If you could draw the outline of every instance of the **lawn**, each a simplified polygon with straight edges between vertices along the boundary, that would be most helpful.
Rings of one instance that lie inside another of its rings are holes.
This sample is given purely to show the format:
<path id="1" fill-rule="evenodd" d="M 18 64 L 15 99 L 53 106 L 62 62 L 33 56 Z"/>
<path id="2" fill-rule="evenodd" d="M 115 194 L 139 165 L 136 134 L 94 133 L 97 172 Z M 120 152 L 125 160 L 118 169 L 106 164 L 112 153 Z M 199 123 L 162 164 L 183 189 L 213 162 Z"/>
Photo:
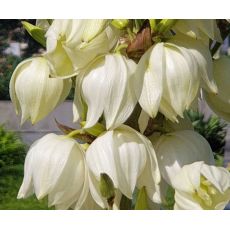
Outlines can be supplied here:
<path id="1" fill-rule="evenodd" d="M 29 198 L 25 199 L 22 199 L 18 200 L 17 198 L 17 194 L 21 184 L 23 177 L 23 165 L 13 165 L 15 166 L 5 167 L 2 169 L 0 169 L 0 210 L 46 210 L 48 209 L 47 204 L 47 200 L 45 199 L 41 201 L 39 201 L 33 196 Z"/>

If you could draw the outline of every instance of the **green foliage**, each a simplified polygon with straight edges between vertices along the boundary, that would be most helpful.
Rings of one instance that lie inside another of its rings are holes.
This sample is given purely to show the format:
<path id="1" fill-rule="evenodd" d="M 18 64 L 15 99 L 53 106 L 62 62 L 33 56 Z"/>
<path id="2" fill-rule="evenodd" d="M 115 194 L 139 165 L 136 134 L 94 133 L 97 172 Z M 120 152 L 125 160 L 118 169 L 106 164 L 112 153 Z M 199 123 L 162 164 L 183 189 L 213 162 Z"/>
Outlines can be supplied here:
<path id="1" fill-rule="evenodd" d="M 163 204 L 163 209 L 169 210 L 173 210 L 175 201 L 174 197 L 175 191 L 171 186 L 168 186 L 168 188 L 166 194 L 165 200 L 165 204 Z"/>
<path id="2" fill-rule="evenodd" d="M 19 62 L 23 59 L 18 57 L 12 56 L 7 56 L 7 57 L 0 59 L 0 100 L 10 100 L 9 91 L 9 84 L 11 76 L 14 70 L 19 63 Z"/>
<path id="3" fill-rule="evenodd" d="M 42 209 L 47 209 L 47 200 L 39 201 L 33 196 L 30 198 L 23 200 L 17 200 L 17 194 L 23 179 L 23 165 L 26 153 L 26 149 L 27 149 L 25 145 L 15 133 L 10 131 L 6 131 L 3 126 L 0 126 L 0 209 L 9 209 L 13 210 L 24 209 L 30 210 L 35 209 L 35 210 Z"/>
<path id="4" fill-rule="evenodd" d="M 217 154 L 223 155 L 224 151 L 225 142 L 226 130 L 227 124 L 222 121 L 218 117 L 214 116 L 210 116 L 206 121 L 204 117 L 204 116 L 205 115 L 198 112 L 192 110 L 188 110 L 188 115 L 190 119 L 191 120 L 195 130 L 196 131 L 206 138 L 206 139 L 209 143 L 213 151 Z"/>
<path id="5" fill-rule="evenodd" d="M 5 130 L 3 126 L 0 126 L 0 168 L 4 167 L 5 165 L 10 166 L 17 164 L 23 164 L 24 162 L 25 154 L 26 150 L 26 146 L 25 145 L 14 132 L 8 131 Z"/>
<path id="6" fill-rule="evenodd" d="M 14 165 L 12 166 L 4 166 L 6 167 L 0 169 L 0 210 L 35 210 L 48 209 L 47 206 L 47 201 L 46 199 L 41 201 L 39 201 L 33 196 L 24 200 L 18 200 L 17 198 L 17 194 L 23 179 L 23 165 Z"/>

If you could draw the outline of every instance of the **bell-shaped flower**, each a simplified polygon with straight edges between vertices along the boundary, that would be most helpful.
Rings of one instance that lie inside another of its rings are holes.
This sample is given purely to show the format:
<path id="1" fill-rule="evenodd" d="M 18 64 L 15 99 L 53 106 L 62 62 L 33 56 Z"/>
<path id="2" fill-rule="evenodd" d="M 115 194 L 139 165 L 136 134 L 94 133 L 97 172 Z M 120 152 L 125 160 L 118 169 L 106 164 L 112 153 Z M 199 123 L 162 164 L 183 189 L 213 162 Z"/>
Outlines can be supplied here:
<path id="1" fill-rule="evenodd" d="M 71 88 L 72 83 L 70 79 L 55 79 L 49 78 L 50 72 L 49 67 L 45 58 L 41 57 L 37 57 L 28 59 L 20 63 L 14 71 L 10 81 L 10 96 L 15 108 L 17 114 L 21 113 L 22 117 L 21 119 L 21 123 L 24 123 L 27 119 L 31 119 L 32 124 L 33 124 L 39 121 L 49 114 L 54 108 L 64 101 L 64 100 L 68 95 Z"/>
<path id="2" fill-rule="evenodd" d="M 60 136 L 51 133 L 46 135 L 34 143 L 29 150 L 25 159 L 24 172 L 24 178 L 18 194 L 18 198 L 26 198 L 34 193 L 39 200 L 48 195 L 49 207 L 54 205 L 59 209 L 67 209 L 74 204 L 74 208 L 79 209 L 85 202 L 89 192 L 88 179 L 88 169 L 85 162 L 85 153 L 81 145 L 72 139 L 64 136 Z"/>
<path id="3" fill-rule="evenodd" d="M 210 51 L 201 41 L 193 39 L 185 35 L 181 34 L 176 34 L 178 35 L 174 36 L 170 39 L 170 42 L 176 45 L 184 48 L 190 51 L 194 56 L 197 61 L 198 68 L 199 72 L 199 75 L 201 79 L 201 87 L 208 91 L 209 92 L 215 94 L 219 93 L 218 92 L 215 80 L 214 81 L 213 70 L 213 64 L 212 57 Z"/>
<path id="4" fill-rule="evenodd" d="M 204 209 L 205 210 L 220 210 L 225 208 L 228 203 L 230 199 L 230 174 L 226 168 L 213 166 L 208 165 L 203 162 L 197 162 L 184 166 L 174 177 L 172 181 L 175 192 L 175 202 L 174 209 L 191 210 L 191 209 L 196 210 Z"/>
<path id="5" fill-rule="evenodd" d="M 209 144 L 204 137 L 194 131 L 190 130 L 184 130 L 182 131 L 178 131 L 170 133 L 163 135 L 156 139 L 152 140 L 151 137 L 149 138 L 152 142 L 156 153 L 161 174 L 165 181 L 170 185 L 172 185 L 172 181 L 174 177 L 181 169 L 184 165 L 192 163 L 198 161 L 203 161 L 208 164 L 214 164 L 214 156 L 211 148 Z"/>
<path id="6" fill-rule="evenodd" d="M 139 102 L 143 110 L 151 117 L 155 117 L 158 111 L 158 110 L 162 113 L 169 119 L 172 121 L 177 121 L 177 115 L 183 118 L 183 112 L 190 107 L 197 95 L 202 78 L 212 90 L 216 92 L 215 84 L 209 79 L 212 79 L 211 73 L 212 69 L 212 60 L 207 48 L 202 43 L 191 38 L 185 39 L 186 36 L 180 35 L 176 35 L 170 41 L 158 43 L 152 47 L 143 55 L 138 64 L 136 74 L 144 77 L 143 87 Z"/>
<path id="7" fill-rule="evenodd" d="M 108 20 L 85 20 L 54 20 L 48 30 L 46 34 L 47 40 L 47 53 L 45 54 L 47 58 L 50 62 L 51 70 L 52 70 L 51 75 L 58 77 L 69 77 L 73 76 L 77 74 L 88 64 L 96 57 L 99 55 L 107 53 L 111 47 L 111 41 L 114 45 L 115 39 L 114 41 L 113 31 L 108 26 Z"/>
<path id="8" fill-rule="evenodd" d="M 120 54 L 109 54 L 104 57 L 98 58 L 87 70 L 84 75 L 77 77 L 76 81 L 74 105 L 74 120 L 77 121 L 81 116 L 83 106 L 81 102 L 81 98 L 86 104 L 88 109 L 87 112 L 85 128 L 88 128 L 94 125 L 98 121 L 102 114 L 104 114 L 107 129 L 115 128 L 125 122 L 132 112 L 137 102 L 137 90 L 141 94 L 142 79 L 135 75 L 136 66 L 135 62 L 127 58 Z"/>
<path id="9" fill-rule="evenodd" d="M 209 38 L 216 41 L 221 43 L 222 41 L 221 35 L 215 19 L 181 19 L 183 20 L 178 20 L 174 27 L 172 28 L 177 32 L 179 32 L 187 35 L 195 39 L 199 39 L 203 40 L 206 44 L 209 44 Z"/>
<path id="10" fill-rule="evenodd" d="M 218 90 L 218 94 L 214 95 L 204 90 L 203 93 L 204 93 L 204 97 L 206 101 L 212 110 L 218 115 L 227 121 L 230 122 L 230 95 L 229 91 L 230 85 L 230 58 L 226 56 L 224 56 L 217 60 L 214 60 L 214 78 L 217 84 Z"/>
<path id="11" fill-rule="evenodd" d="M 100 177 L 101 173 L 107 174 L 113 182 L 115 189 L 131 200 L 135 187 L 140 188 L 145 187 L 148 197 L 153 201 L 157 203 L 161 203 L 161 199 L 159 191 L 160 173 L 154 150 L 149 140 L 138 132 L 127 126 L 123 125 L 115 129 L 104 133 L 95 140 L 89 147 L 86 153 L 86 160 L 88 165 L 92 180 L 90 183 L 90 190 L 94 199 L 101 207 L 106 208 L 106 200 L 101 196 L 99 188 Z"/>

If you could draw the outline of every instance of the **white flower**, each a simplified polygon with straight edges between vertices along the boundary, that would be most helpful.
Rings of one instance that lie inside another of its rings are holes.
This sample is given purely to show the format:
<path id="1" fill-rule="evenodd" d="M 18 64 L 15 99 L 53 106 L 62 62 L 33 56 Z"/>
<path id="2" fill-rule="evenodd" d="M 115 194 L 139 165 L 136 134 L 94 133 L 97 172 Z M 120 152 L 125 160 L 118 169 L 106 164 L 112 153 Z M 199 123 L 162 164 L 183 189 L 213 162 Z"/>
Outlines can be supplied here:
<path id="1" fill-rule="evenodd" d="M 203 43 L 198 40 L 193 39 L 185 35 L 181 34 L 176 34 L 178 35 L 171 37 L 173 38 L 169 41 L 176 45 L 184 48 L 190 51 L 194 56 L 194 57 L 197 61 L 197 63 L 199 71 L 199 76 L 201 79 L 201 87 L 208 91 L 209 92 L 216 94 L 218 93 L 217 87 L 213 76 L 213 64 L 212 57 L 210 53 L 210 51 Z"/>
<path id="2" fill-rule="evenodd" d="M 22 113 L 21 123 L 24 123 L 27 119 L 31 119 L 32 124 L 33 124 L 39 121 L 49 114 L 56 106 L 63 102 L 68 95 L 71 88 L 71 80 L 69 79 L 64 80 L 60 79 L 55 79 L 49 78 L 50 73 L 48 64 L 45 58 L 39 57 L 28 59 L 20 63 L 15 70 L 11 78 L 10 83 L 10 93 L 11 99 L 13 103 L 17 114 Z"/>
<path id="3" fill-rule="evenodd" d="M 31 147 L 25 159 L 24 174 L 24 179 L 18 194 L 18 198 L 25 198 L 35 193 L 39 200 L 48 195 L 49 206 L 55 205 L 59 209 L 67 209 L 74 204 L 74 208 L 79 209 L 84 203 L 89 193 L 88 180 L 88 170 L 85 161 L 84 151 L 80 145 L 74 140 L 63 136 L 59 136 L 55 134 L 47 134 L 47 135 L 35 142 Z"/>
<path id="4" fill-rule="evenodd" d="M 174 209 L 179 209 L 188 210 L 192 209 L 219 210 L 224 209 L 228 203 L 230 199 L 230 174 L 225 168 L 213 166 L 208 165 L 203 162 L 196 162 L 189 165 L 185 165 L 178 173 L 173 179 L 173 186 L 175 190 L 175 202 Z"/>
<path id="5" fill-rule="evenodd" d="M 170 41 L 158 43 L 149 49 L 142 57 L 137 67 L 136 75 L 144 77 L 143 87 L 139 102 L 144 111 L 151 117 L 155 117 L 158 111 L 158 110 L 162 113 L 169 119 L 174 122 L 177 121 L 177 115 L 183 117 L 184 110 L 188 109 L 193 101 L 196 97 L 200 86 L 201 79 L 204 79 L 207 84 L 214 90 L 216 90 L 214 83 L 210 82 L 209 78 L 210 78 L 212 64 L 211 55 L 207 53 L 208 49 L 202 45 L 202 43 L 191 38 L 185 39 L 183 35 L 176 35 Z M 188 44 L 187 47 L 184 43 Z"/>
<path id="6" fill-rule="evenodd" d="M 128 126 L 123 125 L 114 130 L 106 132 L 100 136 L 91 144 L 86 153 L 86 160 L 90 171 L 92 180 L 90 183 L 90 191 L 95 201 L 102 207 L 106 207 L 106 201 L 101 196 L 98 186 L 100 179 L 100 174 L 105 173 L 112 179 L 115 188 L 131 200 L 135 187 L 141 188 L 145 186 L 148 195 L 151 200 L 157 203 L 161 202 L 159 191 L 160 174 L 154 150 L 148 139 Z"/>
<path id="7" fill-rule="evenodd" d="M 157 139 L 151 140 L 156 153 L 161 174 L 164 179 L 168 184 L 172 185 L 172 181 L 175 176 L 181 169 L 184 165 L 192 163 L 198 161 L 203 161 L 208 164 L 214 164 L 214 160 L 213 153 L 209 144 L 204 137 L 197 133 L 191 130 L 184 130 L 182 131 L 178 131 L 166 134 Z"/>
<path id="8" fill-rule="evenodd" d="M 48 30 L 46 34 L 47 40 L 47 50 L 46 57 L 50 62 L 52 71 L 52 75 L 58 77 L 70 77 L 75 75 L 79 73 L 79 71 L 92 61 L 96 57 L 101 54 L 107 53 L 111 47 L 111 41 L 114 45 L 115 40 L 114 39 L 113 32 L 110 27 L 107 32 L 108 20 L 92 20 L 54 20 Z"/>
<path id="9" fill-rule="evenodd" d="M 204 90 L 203 93 L 204 93 L 204 97 L 211 109 L 218 115 L 227 121 L 230 122 L 230 95 L 229 91 L 230 85 L 230 58 L 226 56 L 224 56 L 217 60 L 214 60 L 214 78 L 217 84 L 218 89 L 218 93 L 219 94 L 215 95 Z"/>
<path id="10" fill-rule="evenodd" d="M 74 107 L 74 120 L 76 121 L 80 118 L 82 111 L 82 104 L 81 97 L 85 102 L 88 108 L 87 112 L 85 129 L 86 128 L 93 126 L 104 113 L 107 129 L 115 128 L 125 122 L 132 112 L 137 102 L 137 96 L 134 90 L 141 92 L 141 77 L 137 78 L 135 75 L 136 66 L 135 62 L 119 54 L 110 54 L 96 60 L 88 69 L 83 76 L 79 76 L 76 80 Z"/>
<path id="11" fill-rule="evenodd" d="M 214 19 L 181 19 L 183 20 L 178 20 L 174 27 L 172 28 L 177 32 L 179 32 L 187 35 L 193 38 L 203 40 L 207 45 L 210 37 L 211 39 L 221 43 L 222 41 L 219 28 L 217 26 L 216 20 Z"/>

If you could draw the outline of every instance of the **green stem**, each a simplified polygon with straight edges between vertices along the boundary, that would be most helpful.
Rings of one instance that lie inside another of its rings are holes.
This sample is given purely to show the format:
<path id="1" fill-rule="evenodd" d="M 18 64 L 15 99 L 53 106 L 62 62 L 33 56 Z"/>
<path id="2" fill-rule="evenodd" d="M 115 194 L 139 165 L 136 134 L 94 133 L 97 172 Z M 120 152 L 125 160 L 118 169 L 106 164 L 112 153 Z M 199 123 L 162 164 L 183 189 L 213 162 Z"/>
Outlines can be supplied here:
<path id="1" fill-rule="evenodd" d="M 123 49 L 126 49 L 128 46 L 128 44 L 126 43 L 122 44 L 120 44 L 117 48 L 116 46 L 115 53 L 121 53 L 122 48 Z"/>
<path id="2" fill-rule="evenodd" d="M 149 19 L 150 27 L 151 27 L 151 31 L 152 33 L 156 30 L 156 26 L 157 24 L 156 19 Z"/>
<path id="3" fill-rule="evenodd" d="M 79 134 L 84 134 L 84 132 L 81 128 L 81 130 L 75 130 L 71 132 L 66 136 L 69 137 L 70 137 L 70 138 L 75 136 Z"/>

